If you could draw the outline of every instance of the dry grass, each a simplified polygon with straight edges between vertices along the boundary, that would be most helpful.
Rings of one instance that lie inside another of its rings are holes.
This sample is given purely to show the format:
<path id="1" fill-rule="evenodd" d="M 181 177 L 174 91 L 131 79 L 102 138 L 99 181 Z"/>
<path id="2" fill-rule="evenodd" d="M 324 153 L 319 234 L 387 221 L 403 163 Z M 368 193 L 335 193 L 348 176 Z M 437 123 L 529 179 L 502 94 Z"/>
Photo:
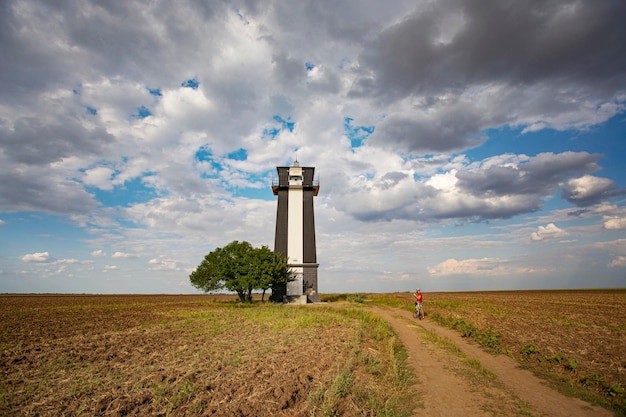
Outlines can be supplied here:
<path id="1" fill-rule="evenodd" d="M 456 329 L 463 335 L 481 344 L 485 349 L 514 357 L 521 365 L 530 369 L 553 383 L 560 391 L 615 410 L 622 415 L 626 414 L 626 289 L 614 290 L 526 291 L 463 292 L 459 293 L 424 293 L 424 305 L 427 318 Z M 359 297 L 412 310 L 412 295 L 408 293 L 390 294 L 361 294 Z"/>
<path id="2" fill-rule="evenodd" d="M 0 318 L 3 324 L 0 336 L 0 415 L 119 415 L 287 415 L 291 416 L 366 415 L 408 416 L 417 402 L 406 395 L 412 382 L 404 362 L 404 352 L 387 324 L 371 314 L 351 308 L 318 308 L 264 304 L 240 305 L 228 297 L 204 296 L 0 296 Z"/>

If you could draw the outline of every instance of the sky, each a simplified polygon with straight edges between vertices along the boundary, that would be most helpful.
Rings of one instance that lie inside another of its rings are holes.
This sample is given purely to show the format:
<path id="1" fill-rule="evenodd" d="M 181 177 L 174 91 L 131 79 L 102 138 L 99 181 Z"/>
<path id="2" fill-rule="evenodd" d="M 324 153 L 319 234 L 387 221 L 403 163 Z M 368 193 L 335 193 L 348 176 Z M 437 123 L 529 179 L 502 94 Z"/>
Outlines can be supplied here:
<path id="1" fill-rule="evenodd" d="M 228 1 L 8 0 L 0 2 L 0 293 L 200 293 L 189 282 L 189 275 L 208 253 L 235 240 L 273 248 L 277 202 L 270 187 L 278 166 L 313 166 L 321 189 L 314 201 L 320 293 L 423 291 L 463 291 L 626 287 L 626 24 L 626 2 L 619 0 L 564 0 L 533 2 L 506 0 L 368 0 Z"/>

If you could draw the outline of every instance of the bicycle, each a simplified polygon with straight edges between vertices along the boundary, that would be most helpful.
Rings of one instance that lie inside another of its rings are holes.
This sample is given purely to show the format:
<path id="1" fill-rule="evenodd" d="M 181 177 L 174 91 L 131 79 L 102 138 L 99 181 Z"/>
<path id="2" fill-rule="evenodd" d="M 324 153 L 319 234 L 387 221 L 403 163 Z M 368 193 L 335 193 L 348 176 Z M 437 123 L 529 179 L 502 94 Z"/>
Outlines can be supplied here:
<path id="1" fill-rule="evenodd" d="M 415 305 L 415 309 L 413 312 L 413 318 L 419 318 L 419 320 L 422 320 L 424 317 L 424 312 L 422 307 L 422 303 L 416 303 Z"/>

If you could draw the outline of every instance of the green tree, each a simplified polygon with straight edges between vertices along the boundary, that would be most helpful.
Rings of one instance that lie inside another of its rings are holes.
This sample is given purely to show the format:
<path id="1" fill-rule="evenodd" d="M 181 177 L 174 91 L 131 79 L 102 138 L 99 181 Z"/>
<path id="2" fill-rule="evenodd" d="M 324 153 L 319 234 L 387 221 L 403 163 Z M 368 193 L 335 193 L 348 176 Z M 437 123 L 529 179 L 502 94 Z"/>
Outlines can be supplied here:
<path id="1" fill-rule="evenodd" d="M 283 256 L 282 254 L 271 251 L 267 246 L 262 246 L 257 252 L 260 263 L 260 289 L 263 291 L 262 296 L 262 301 L 268 288 L 274 290 L 275 288 L 284 287 L 288 282 L 293 280 L 292 272 L 289 266 L 287 257 Z"/>
<path id="2" fill-rule="evenodd" d="M 206 292 L 217 291 L 223 289 L 236 292 L 241 302 L 252 302 L 252 290 L 259 289 L 263 290 L 263 297 L 267 289 L 274 288 L 278 285 L 283 285 L 290 280 L 291 272 L 285 257 L 272 251 L 266 246 L 255 248 L 248 242 L 233 241 L 223 248 L 218 248 L 206 255 L 203 261 L 190 275 L 190 281 L 193 286 Z"/>

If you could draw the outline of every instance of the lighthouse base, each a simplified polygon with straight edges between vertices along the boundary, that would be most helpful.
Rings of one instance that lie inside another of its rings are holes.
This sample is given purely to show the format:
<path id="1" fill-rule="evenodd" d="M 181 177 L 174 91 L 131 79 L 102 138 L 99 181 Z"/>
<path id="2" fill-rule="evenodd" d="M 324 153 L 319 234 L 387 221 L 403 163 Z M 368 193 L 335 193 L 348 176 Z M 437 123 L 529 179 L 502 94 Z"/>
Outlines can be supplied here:
<path id="1" fill-rule="evenodd" d="M 293 303 L 303 304 L 320 302 L 317 284 L 317 272 L 319 264 L 315 263 L 307 264 L 294 264 L 290 265 L 295 275 L 294 279 L 281 288 L 273 288 L 270 300 L 274 302 Z"/>
<path id="2" fill-rule="evenodd" d="M 300 304 L 317 303 L 321 302 L 319 296 L 316 292 L 315 294 L 291 295 L 285 295 L 283 298 L 283 303 L 292 304 Z"/>
<path id="3" fill-rule="evenodd" d="M 290 295 L 286 296 L 285 297 L 283 302 L 289 304 L 303 304 L 303 305 L 308 303 L 308 300 L 306 295 L 294 296 L 288 296 Z"/>

